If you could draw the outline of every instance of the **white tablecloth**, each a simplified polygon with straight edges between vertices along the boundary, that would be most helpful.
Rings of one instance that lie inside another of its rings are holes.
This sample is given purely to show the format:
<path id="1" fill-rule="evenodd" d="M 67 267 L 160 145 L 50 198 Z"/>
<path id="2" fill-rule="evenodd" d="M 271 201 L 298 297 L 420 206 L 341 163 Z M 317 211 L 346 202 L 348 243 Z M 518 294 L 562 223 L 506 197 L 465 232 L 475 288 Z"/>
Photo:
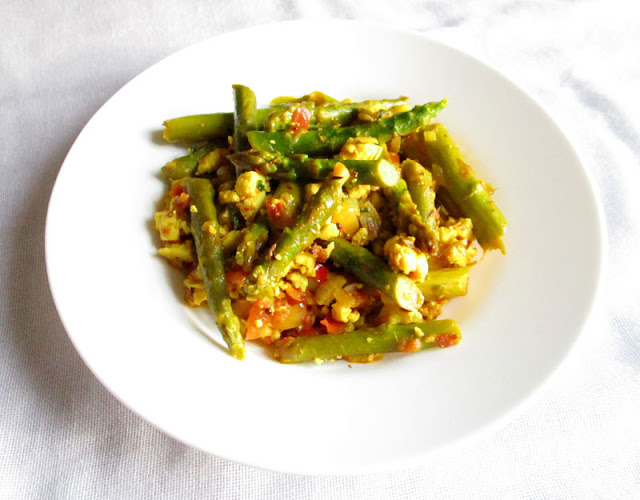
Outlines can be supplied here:
<path id="1" fill-rule="evenodd" d="M 0 3 L 0 205 L 0 498 L 305 498 L 640 498 L 640 221 L 639 170 L 640 132 L 640 24 L 633 0 L 490 0 L 472 3 L 459 0 L 404 1 L 292 0 L 247 1 L 195 0 L 96 1 L 6 0 Z M 87 120 L 118 88 L 151 64 L 181 48 L 215 35 L 255 24 L 297 18 L 340 18 L 372 20 L 422 32 L 459 48 L 498 68 L 541 102 L 569 136 L 599 188 L 608 227 L 609 251 L 603 298 L 598 314 L 567 364 L 522 412 L 492 433 L 432 458 L 413 469 L 359 477 L 299 477 L 253 469 L 196 451 L 164 435 L 132 413 L 101 386 L 75 352 L 57 316 L 48 287 L 44 259 L 44 223 L 49 195 L 65 154 Z"/>

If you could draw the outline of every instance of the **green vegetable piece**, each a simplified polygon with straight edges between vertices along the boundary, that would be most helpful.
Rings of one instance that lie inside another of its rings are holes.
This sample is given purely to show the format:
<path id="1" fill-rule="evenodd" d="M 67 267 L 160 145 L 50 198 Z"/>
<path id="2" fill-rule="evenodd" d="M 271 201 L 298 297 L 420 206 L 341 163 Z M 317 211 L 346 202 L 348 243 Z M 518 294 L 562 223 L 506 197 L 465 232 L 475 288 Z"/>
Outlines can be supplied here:
<path id="1" fill-rule="evenodd" d="M 245 227 L 245 220 L 236 206 L 231 204 L 226 206 L 232 223 L 232 230 L 239 230 Z"/>
<path id="2" fill-rule="evenodd" d="M 163 123 L 164 127 L 163 134 L 164 139 L 168 142 L 175 142 L 194 143 L 203 142 L 218 138 L 229 136 L 233 130 L 234 119 L 232 113 L 216 113 L 214 114 L 203 114 L 187 116 L 167 120 Z"/>
<path id="3" fill-rule="evenodd" d="M 318 236 L 322 227 L 327 223 L 335 212 L 342 198 L 342 188 L 348 177 L 347 172 L 337 172 L 327 179 L 322 187 L 305 205 L 294 226 L 285 228 L 275 245 L 274 249 L 270 256 L 255 266 L 247 281 L 246 293 L 250 296 L 267 296 L 273 293 L 274 286 L 288 273 L 296 256 L 310 246 Z"/>
<path id="4" fill-rule="evenodd" d="M 347 356 L 362 356 L 400 351 L 411 352 L 438 347 L 448 347 L 458 344 L 461 338 L 461 334 L 457 323 L 453 320 L 436 320 L 421 323 L 398 325 L 382 325 L 377 327 L 357 330 L 341 334 L 332 334 L 304 337 L 287 337 L 277 341 L 272 356 L 282 363 L 296 363 L 320 360 L 332 360 Z"/>
<path id="5" fill-rule="evenodd" d="M 247 132 L 258 129 L 257 107 L 255 93 L 249 88 L 242 85 L 233 85 L 234 99 L 234 122 L 233 149 L 236 151 L 243 151 L 249 149 L 249 143 L 247 139 Z"/>
<path id="6" fill-rule="evenodd" d="M 294 113 L 299 106 L 305 106 L 311 113 L 311 118 L 309 124 L 309 129 L 344 126 L 358 117 L 359 113 L 362 112 L 372 119 L 376 119 L 393 107 L 407 103 L 408 99 L 404 97 L 396 99 L 380 100 L 374 100 L 352 103 L 330 103 L 318 106 L 312 101 L 303 101 L 282 106 L 271 112 L 264 122 L 264 130 L 270 132 L 291 130 L 293 124 L 292 120 Z"/>
<path id="7" fill-rule="evenodd" d="M 439 187 L 436 193 L 436 202 L 445 209 L 448 215 L 454 218 L 460 218 L 464 217 L 462 213 L 449 193 L 444 187 Z"/>
<path id="8" fill-rule="evenodd" d="M 415 237 L 417 246 L 430 254 L 435 254 L 438 247 L 437 231 L 427 225 L 418 211 L 417 207 L 412 198 L 407 185 L 404 179 L 400 179 L 396 185 L 389 188 L 385 188 L 384 193 L 389 200 L 394 213 L 396 226 L 401 232 L 405 232 Z"/>
<path id="9" fill-rule="evenodd" d="M 302 190 L 299 184 L 294 181 L 285 180 L 280 182 L 273 194 L 267 201 L 267 214 L 269 226 L 275 230 L 280 231 L 294 224 L 298 214 L 302 201 Z"/>
<path id="10" fill-rule="evenodd" d="M 432 174 L 437 183 L 445 189 L 462 214 L 472 220 L 474 234 L 479 243 L 485 250 L 498 249 L 505 254 L 505 248 L 502 239 L 506 231 L 507 225 L 506 219 L 491 198 L 490 190 L 475 174 L 471 168 L 464 160 L 458 148 L 450 137 L 445 127 L 441 124 L 428 125 L 421 133 L 416 134 L 423 148 L 432 168 Z"/>
<path id="11" fill-rule="evenodd" d="M 334 240 L 335 246 L 330 256 L 331 260 L 340 265 L 346 271 L 354 276 L 365 285 L 379 290 L 386 295 L 404 309 L 409 310 L 415 310 L 423 304 L 424 298 L 414 281 L 405 275 L 394 272 L 384 260 L 376 256 L 364 247 L 357 246 L 341 238 Z"/>
<path id="12" fill-rule="evenodd" d="M 168 180 L 176 180 L 193 175 L 196 171 L 199 161 L 212 151 L 212 147 L 203 147 L 190 150 L 189 154 L 179 158 L 177 158 L 169 162 L 161 169 L 164 177 Z"/>
<path id="13" fill-rule="evenodd" d="M 232 355 L 238 359 L 244 359 L 245 348 L 239 320 L 232 308 L 225 279 L 225 274 L 223 248 L 214 200 L 215 194 L 214 188 L 209 180 L 196 178 L 187 178 L 185 183 L 191 206 L 195 208 L 190 210 L 191 216 L 190 226 L 195 240 L 196 249 L 205 288 L 208 303 L 224 339 L 228 346 Z"/>
<path id="14" fill-rule="evenodd" d="M 404 135 L 424 125 L 442 109 L 446 106 L 446 100 L 415 107 L 411 110 L 404 112 L 364 125 L 357 125 L 343 128 L 329 127 L 317 130 L 311 130 L 303 133 L 254 131 L 247 134 L 251 145 L 253 149 L 275 153 L 288 154 L 330 155 L 338 152 L 342 146 L 349 138 L 365 136 L 374 137 L 381 143 L 390 140 L 394 134 Z"/>
<path id="15" fill-rule="evenodd" d="M 468 287 L 469 275 L 472 266 L 457 268 L 448 268 L 431 271 L 428 272 L 425 280 L 417 285 L 427 301 L 447 299 L 466 295 Z"/>
<path id="16" fill-rule="evenodd" d="M 434 185 L 431 173 L 416 161 L 407 158 L 402 164 L 402 175 L 406 182 L 411 197 L 424 224 L 424 234 L 429 252 L 434 255 L 438 250 L 438 224 L 439 216 L 435 206 L 435 195 Z"/>
<path id="17" fill-rule="evenodd" d="M 266 221 L 262 218 L 258 218 L 245 229 L 242 239 L 237 248 L 235 258 L 236 264 L 240 266 L 246 271 L 250 271 L 254 264 L 258 258 L 261 251 L 267 242 L 269 235 L 269 230 Z"/>
<path id="18" fill-rule="evenodd" d="M 394 165 L 384 159 L 376 160 L 347 160 L 320 158 L 311 158 L 307 155 L 284 156 L 262 151 L 249 151 L 230 155 L 229 159 L 239 171 L 258 170 L 265 175 L 280 180 L 298 180 L 304 182 L 321 182 L 329 176 L 337 163 L 343 163 L 352 175 L 346 185 L 366 184 L 385 187 L 395 185 L 400 178 L 397 170 Z"/>
<path id="19" fill-rule="evenodd" d="M 219 113 L 192 115 L 174 118 L 167 120 L 163 123 L 164 127 L 163 134 L 164 139 L 168 142 L 180 142 L 189 144 L 219 140 L 223 140 L 226 142 L 228 137 L 232 135 L 234 131 L 234 114 L 230 112 L 225 113 Z M 257 124 L 263 123 L 266 118 L 275 108 L 257 109 Z"/>
<path id="20" fill-rule="evenodd" d="M 238 247 L 243 239 L 244 231 L 240 230 L 231 230 L 224 235 L 221 240 L 222 245 L 223 249 L 223 254 L 225 258 L 230 257 L 236 253 Z"/>

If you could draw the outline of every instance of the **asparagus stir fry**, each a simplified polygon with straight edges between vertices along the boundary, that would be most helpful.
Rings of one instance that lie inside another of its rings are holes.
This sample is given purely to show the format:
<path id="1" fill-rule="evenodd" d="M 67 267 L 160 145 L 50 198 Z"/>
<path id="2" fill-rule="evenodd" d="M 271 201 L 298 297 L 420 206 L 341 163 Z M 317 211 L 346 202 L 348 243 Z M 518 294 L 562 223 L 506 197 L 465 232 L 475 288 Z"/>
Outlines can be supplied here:
<path id="1" fill-rule="evenodd" d="M 190 149 L 161 168 L 169 187 L 154 221 L 162 242 L 159 254 L 184 273 L 184 298 L 191 308 L 208 305 L 232 356 L 243 360 L 246 340 L 262 344 L 281 363 L 334 361 L 371 362 L 390 352 L 410 353 L 432 348 L 454 347 L 462 335 L 454 319 L 437 319 L 448 300 L 466 295 L 470 272 L 479 259 L 478 251 L 501 250 L 507 221 L 493 201 L 491 187 L 476 176 L 442 123 L 433 121 L 446 104 L 445 99 L 411 107 L 407 98 L 341 102 L 318 91 L 301 97 L 277 97 L 265 108 L 258 108 L 255 93 L 247 86 L 233 85 L 234 112 L 184 116 L 164 122 L 164 139 L 185 145 Z"/>

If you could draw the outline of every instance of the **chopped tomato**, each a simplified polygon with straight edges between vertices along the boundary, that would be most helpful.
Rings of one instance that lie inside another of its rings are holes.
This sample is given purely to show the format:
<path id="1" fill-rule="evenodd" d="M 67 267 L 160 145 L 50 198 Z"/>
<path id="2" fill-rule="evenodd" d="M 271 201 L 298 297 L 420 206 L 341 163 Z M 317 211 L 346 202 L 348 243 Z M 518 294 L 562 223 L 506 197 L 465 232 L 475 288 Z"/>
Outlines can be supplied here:
<path id="1" fill-rule="evenodd" d="M 325 326 L 328 333 L 342 333 L 345 327 L 345 323 L 339 322 L 335 320 L 332 317 L 328 316 L 319 323 Z"/>
<path id="2" fill-rule="evenodd" d="M 247 322 L 246 337 L 247 340 L 254 340 L 259 338 L 274 337 L 280 332 L 297 328 L 304 324 L 308 311 L 306 304 L 303 302 L 295 302 L 291 300 L 283 299 L 276 299 L 273 303 L 263 300 L 258 300 L 252 305 Z"/>
<path id="3" fill-rule="evenodd" d="M 274 305 L 264 300 L 257 300 L 251 307 L 247 321 L 246 332 L 245 338 L 248 340 L 253 340 L 264 337 L 269 337 L 273 335 L 274 331 L 271 325 L 274 309 Z"/>
<path id="4" fill-rule="evenodd" d="M 415 339 L 410 339 L 400 343 L 398 347 L 401 352 L 412 353 L 416 352 L 420 350 L 421 344 L 420 340 L 413 338 Z"/>
<path id="5" fill-rule="evenodd" d="M 445 333 L 437 336 L 435 340 L 436 345 L 441 348 L 451 347 L 458 344 L 460 340 L 459 335 L 454 333 Z"/>
<path id="6" fill-rule="evenodd" d="M 177 197 L 186 192 L 185 191 L 185 190 L 182 182 L 177 182 L 172 185 L 172 186 L 169 192 L 170 196 L 173 197 Z"/>
<path id="7" fill-rule="evenodd" d="M 283 229 L 294 224 L 294 215 L 287 211 L 283 201 L 279 199 L 270 198 L 266 202 L 266 206 L 269 218 L 276 228 Z"/>
<path id="8" fill-rule="evenodd" d="M 309 127 L 310 122 L 312 115 L 311 111 L 307 108 L 303 106 L 298 106 L 293 113 L 292 118 L 292 132 L 302 131 L 306 131 Z"/>
<path id="9" fill-rule="evenodd" d="M 396 153 L 390 152 L 388 153 L 392 163 L 397 164 L 401 163 L 400 162 L 400 159 L 398 154 Z"/>
<path id="10" fill-rule="evenodd" d="M 266 202 L 266 207 L 268 211 L 270 216 L 275 219 L 279 218 L 282 214 L 284 208 L 281 200 L 277 199 L 269 198 Z"/>
<path id="11" fill-rule="evenodd" d="M 273 305 L 265 300 L 256 300 L 249 311 L 249 318 L 247 318 L 247 331 L 244 337 L 248 340 L 253 340 L 265 337 L 270 337 L 273 333 L 273 328 L 271 328 L 271 317 L 273 314 Z"/>
<path id="12" fill-rule="evenodd" d="M 316 273 L 315 278 L 320 284 L 324 283 L 327 280 L 328 276 L 328 271 L 329 273 L 328 267 L 322 264 L 317 264 L 315 268 Z"/>

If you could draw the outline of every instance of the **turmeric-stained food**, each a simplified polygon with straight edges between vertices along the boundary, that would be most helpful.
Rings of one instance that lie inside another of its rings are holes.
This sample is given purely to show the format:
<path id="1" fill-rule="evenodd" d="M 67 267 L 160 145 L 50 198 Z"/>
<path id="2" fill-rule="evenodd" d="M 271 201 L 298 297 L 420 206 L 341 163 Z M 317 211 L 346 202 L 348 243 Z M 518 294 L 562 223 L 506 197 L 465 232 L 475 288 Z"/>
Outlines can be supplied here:
<path id="1" fill-rule="evenodd" d="M 318 91 L 299 97 L 278 97 L 265 108 L 257 108 L 255 94 L 247 86 L 233 85 L 234 112 L 196 115 L 166 120 L 163 135 L 167 141 L 191 145 L 187 153 L 161 168 L 169 188 L 154 219 L 162 244 L 158 253 L 184 272 L 184 298 L 189 307 L 209 306 L 232 356 L 243 360 L 246 340 L 263 344 L 280 363 L 321 362 L 342 359 L 352 362 L 375 362 L 390 352 L 414 353 L 425 349 L 451 347 L 460 342 L 461 334 L 456 321 L 437 319 L 448 300 L 467 294 L 470 270 L 478 261 L 478 248 L 503 250 L 506 220 L 491 198 L 492 188 L 475 175 L 443 125 L 432 121 L 447 104 L 444 100 L 411 107 L 407 97 L 357 102 L 339 101 Z"/>

